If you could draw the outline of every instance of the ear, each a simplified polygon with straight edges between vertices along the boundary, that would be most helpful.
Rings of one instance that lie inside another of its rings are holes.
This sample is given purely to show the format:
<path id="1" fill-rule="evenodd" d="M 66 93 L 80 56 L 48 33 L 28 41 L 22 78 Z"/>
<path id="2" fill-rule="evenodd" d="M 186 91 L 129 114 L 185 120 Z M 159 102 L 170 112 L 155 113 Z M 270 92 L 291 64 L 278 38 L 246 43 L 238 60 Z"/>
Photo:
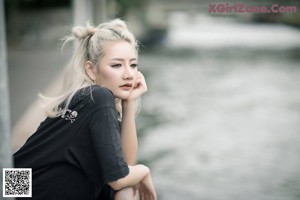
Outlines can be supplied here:
<path id="1" fill-rule="evenodd" d="M 85 64 L 85 70 L 87 74 L 91 80 L 95 80 L 96 78 L 94 70 L 93 63 L 90 61 L 86 61 Z"/>

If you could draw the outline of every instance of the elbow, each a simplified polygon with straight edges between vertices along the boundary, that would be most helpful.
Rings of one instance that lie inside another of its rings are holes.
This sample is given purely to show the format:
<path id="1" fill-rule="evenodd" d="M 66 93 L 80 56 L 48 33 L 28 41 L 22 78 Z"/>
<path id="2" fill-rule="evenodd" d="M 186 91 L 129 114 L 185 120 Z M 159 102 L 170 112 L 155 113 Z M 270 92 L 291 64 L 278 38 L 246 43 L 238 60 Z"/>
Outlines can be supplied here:
<path id="1" fill-rule="evenodd" d="M 129 166 L 129 174 L 126 176 L 117 180 L 109 182 L 108 185 L 112 188 L 117 191 L 126 187 L 130 187 L 135 185 L 138 183 L 146 176 L 150 173 L 149 168 L 143 165 L 136 165 L 134 166 Z"/>

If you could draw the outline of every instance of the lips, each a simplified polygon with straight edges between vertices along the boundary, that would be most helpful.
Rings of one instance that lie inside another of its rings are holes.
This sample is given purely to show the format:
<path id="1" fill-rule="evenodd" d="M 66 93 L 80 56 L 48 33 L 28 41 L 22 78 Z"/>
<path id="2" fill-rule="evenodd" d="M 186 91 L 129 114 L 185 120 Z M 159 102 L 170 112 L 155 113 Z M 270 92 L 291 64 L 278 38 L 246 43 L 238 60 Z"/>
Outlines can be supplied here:
<path id="1" fill-rule="evenodd" d="M 132 84 L 131 83 L 127 83 L 125 84 L 120 86 L 120 88 L 121 88 L 125 90 L 130 90 L 132 88 Z"/>

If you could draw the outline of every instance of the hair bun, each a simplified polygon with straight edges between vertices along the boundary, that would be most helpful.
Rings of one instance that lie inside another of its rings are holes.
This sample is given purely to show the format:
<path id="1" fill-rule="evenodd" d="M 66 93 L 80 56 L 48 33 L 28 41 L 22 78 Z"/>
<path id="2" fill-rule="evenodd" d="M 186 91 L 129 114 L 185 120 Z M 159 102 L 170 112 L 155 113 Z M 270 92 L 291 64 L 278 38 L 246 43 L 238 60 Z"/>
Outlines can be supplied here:
<path id="1" fill-rule="evenodd" d="M 86 27 L 77 26 L 73 28 L 72 33 L 75 37 L 79 39 L 83 39 L 87 37 L 87 36 L 94 35 L 94 34 L 96 31 L 96 29 L 92 26 L 88 24 L 87 25 Z"/>
<path id="2" fill-rule="evenodd" d="M 112 25 L 118 28 L 125 29 L 127 29 L 127 26 L 125 22 L 119 19 L 116 19 L 111 21 Z"/>
<path id="3" fill-rule="evenodd" d="M 118 19 L 115 19 L 111 21 L 104 23 L 100 24 L 97 28 L 102 29 L 109 29 L 126 30 L 127 28 L 127 26 L 125 22 L 120 19 L 116 18 Z"/>

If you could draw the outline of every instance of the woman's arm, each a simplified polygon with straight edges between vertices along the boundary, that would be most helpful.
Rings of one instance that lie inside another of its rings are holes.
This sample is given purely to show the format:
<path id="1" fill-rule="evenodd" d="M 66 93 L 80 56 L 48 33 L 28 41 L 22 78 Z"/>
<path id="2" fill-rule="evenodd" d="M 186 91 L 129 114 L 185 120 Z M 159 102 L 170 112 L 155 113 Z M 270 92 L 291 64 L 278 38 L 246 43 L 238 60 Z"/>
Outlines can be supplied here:
<path id="1" fill-rule="evenodd" d="M 122 101 L 122 113 L 121 136 L 121 142 L 122 148 L 126 162 L 130 165 L 135 165 L 136 161 L 137 154 L 138 148 L 138 144 L 136 128 L 135 120 L 136 110 L 136 106 L 135 102 Z M 133 194 L 135 193 L 133 187 L 127 188 L 129 187 L 120 190 L 120 191 L 116 192 L 114 199 L 117 200 L 133 200 L 135 195 Z"/>
<path id="2" fill-rule="evenodd" d="M 143 165 L 136 165 L 134 166 L 128 166 L 129 168 L 129 174 L 126 176 L 115 181 L 110 182 L 108 183 L 113 189 L 117 191 L 124 188 L 136 185 L 138 183 L 144 178 L 150 174 L 149 168 Z"/>
<path id="3" fill-rule="evenodd" d="M 119 190 L 123 188 L 131 187 L 139 183 L 143 189 L 143 193 L 139 195 L 142 195 L 144 199 L 151 200 L 155 200 L 157 199 L 155 190 L 152 181 L 149 168 L 143 165 L 136 165 L 134 166 L 129 166 L 129 173 L 126 177 L 107 183 L 115 190 Z M 132 198 L 132 190 L 128 190 L 124 192 L 124 196 L 123 197 L 127 198 L 131 196 Z M 119 194 L 120 198 L 123 194 Z M 118 194 L 117 192 L 117 196 L 118 198 Z"/>
<path id="4" fill-rule="evenodd" d="M 116 193 L 115 192 L 114 199 L 115 200 L 134 200 L 135 196 L 134 198 L 135 194 L 133 193 L 135 193 L 133 187 L 129 187 L 125 188 L 121 190 Z"/>
<path id="5" fill-rule="evenodd" d="M 122 101 L 122 114 L 121 135 L 121 142 L 122 148 L 124 155 L 125 161 L 130 165 L 134 165 L 136 162 L 137 153 L 138 149 L 138 144 L 136 128 L 135 119 L 136 108 L 136 104 L 135 101 Z"/>
<path id="6" fill-rule="evenodd" d="M 133 89 L 129 98 L 125 100 L 122 100 L 122 113 L 121 136 L 121 142 L 124 155 L 126 162 L 130 165 L 135 165 L 138 148 L 138 143 L 137 136 L 135 119 L 138 106 L 138 102 L 140 97 L 146 92 L 147 92 L 147 87 L 145 79 L 143 75 L 138 70 L 137 74 L 137 78 L 135 82 L 135 86 Z"/>
<path id="7" fill-rule="evenodd" d="M 147 86 L 143 75 L 138 71 L 138 76 L 135 87 L 131 94 L 130 98 L 126 100 L 122 100 L 122 105 L 119 101 L 122 111 L 121 137 L 121 142 L 122 148 L 126 162 L 130 165 L 135 165 L 136 161 L 137 154 L 138 148 L 138 144 L 136 126 L 135 119 L 138 108 L 138 101 L 141 95 L 147 91 Z M 115 195 L 115 200 L 123 200 L 127 199 L 134 200 L 134 190 L 131 186 L 130 188 L 125 188 L 119 191 Z"/>

